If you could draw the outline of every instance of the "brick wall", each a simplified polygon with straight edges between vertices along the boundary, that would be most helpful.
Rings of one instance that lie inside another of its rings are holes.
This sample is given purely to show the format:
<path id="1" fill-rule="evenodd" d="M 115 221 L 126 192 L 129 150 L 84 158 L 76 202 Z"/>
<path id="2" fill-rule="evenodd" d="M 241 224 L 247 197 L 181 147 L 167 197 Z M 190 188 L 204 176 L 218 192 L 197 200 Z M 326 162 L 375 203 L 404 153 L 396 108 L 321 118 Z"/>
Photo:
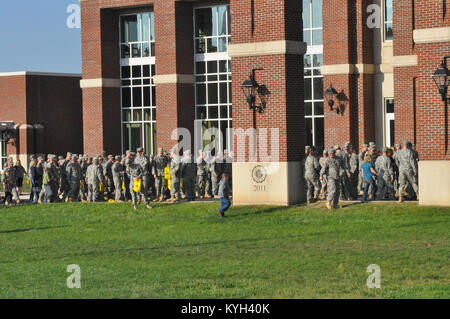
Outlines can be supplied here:
<path id="1" fill-rule="evenodd" d="M 280 161 L 298 161 L 304 152 L 304 137 L 303 74 L 303 62 L 301 56 L 287 54 L 233 58 L 232 68 L 233 80 L 232 86 L 233 112 L 233 127 L 245 129 L 254 128 L 258 129 L 263 128 L 278 128 L 280 134 L 279 147 Z M 230 0 L 231 14 L 232 44 L 267 41 L 284 40 L 302 41 L 301 12 L 301 1 L 255 1 L 254 23 L 252 28 L 252 14 L 250 1 Z M 250 111 L 240 86 L 248 77 L 252 69 L 259 69 L 263 69 L 256 72 L 256 80 L 261 85 L 266 85 L 271 93 L 265 112 L 261 114 Z M 270 133 L 268 139 L 261 141 L 260 148 L 264 143 L 268 143 L 268 150 L 271 150 Z M 238 150 L 235 137 L 234 156 L 237 161 Z M 258 157 L 258 161 L 271 161 L 266 157 Z M 246 160 L 249 160 L 247 147 L 246 152 Z"/>

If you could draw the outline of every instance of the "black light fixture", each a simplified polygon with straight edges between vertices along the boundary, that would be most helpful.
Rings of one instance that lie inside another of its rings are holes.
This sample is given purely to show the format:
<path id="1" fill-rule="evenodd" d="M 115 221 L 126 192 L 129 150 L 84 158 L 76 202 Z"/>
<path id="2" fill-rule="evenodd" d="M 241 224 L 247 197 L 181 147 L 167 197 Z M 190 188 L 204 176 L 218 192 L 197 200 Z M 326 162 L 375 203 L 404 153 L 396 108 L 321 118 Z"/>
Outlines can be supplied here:
<path id="1" fill-rule="evenodd" d="M 328 106 L 330 107 L 330 111 L 333 111 L 333 107 L 335 103 L 335 101 L 334 101 L 338 93 L 333 87 L 331 83 L 330 82 L 330 86 L 325 92 L 325 97 L 328 102 Z"/>
<path id="2" fill-rule="evenodd" d="M 247 79 L 242 83 L 241 87 L 244 94 L 250 110 L 254 109 L 260 113 L 263 113 L 266 107 L 268 100 L 270 96 L 270 92 L 265 85 L 260 85 L 256 82 L 255 77 L 255 71 L 258 69 L 253 69 L 249 76 L 249 79 Z M 256 98 L 258 95 L 261 101 L 261 104 L 256 104 Z"/>
<path id="3" fill-rule="evenodd" d="M 444 57 L 443 62 L 442 60 L 441 64 L 435 72 L 432 77 L 439 91 L 439 95 L 440 93 L 443 101 L 447 101 L 447 93 L 448 87 L 450 83 L 450 71 L 447 67 L 447 59 L 450 58 L 450 57 Z"/>

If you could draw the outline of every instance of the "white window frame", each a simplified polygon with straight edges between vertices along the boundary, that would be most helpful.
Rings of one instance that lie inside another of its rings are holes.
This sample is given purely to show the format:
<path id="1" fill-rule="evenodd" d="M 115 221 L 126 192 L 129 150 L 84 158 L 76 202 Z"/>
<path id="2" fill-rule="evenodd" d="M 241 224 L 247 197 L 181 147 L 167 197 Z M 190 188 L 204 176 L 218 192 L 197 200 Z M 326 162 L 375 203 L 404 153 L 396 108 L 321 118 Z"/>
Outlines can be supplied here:
<path id="1" fill-rule="evenodd" d="M 120 78 L 122 82 L 122 67 L 127 66 L 139 66 L 150 65 L 150 84 L 143 84 L 142 80 L 143 78 L 141 69 L 141 84 L 137 85 L 133 84 L 132 79 L 130 85 L 123 85 L 121 81 L 120 94 L 121 142 L 121 149 L 124 153 L 124 125 L 129 124 L 141 124 L 141 135 L 142 147 L 145 147 L 146 143 L 145 125 L 150 123 L 151 134 L 149 144 L 151 145 L 151 149 L 144 149 L 149 154 L 154 154 L 156 151 L 155 146 L 156 132 L 155 128 L 156 122 L 156 118 L 153 118 L 153 109 L 155 109 L 155 115 L 156 113 L 156 104 L 152 105 L 152 101 L 155 97 L 152 94 L 152 89 L 155 85 L 153 81 L 153 74 L 151 69 L 153 64 L 156 69 L 156 60 L 154 56 L 150 56 L 150 57 L 120 58 Z M 141 100 L 143 105 L 144 97 L 144 87 L 150 87 L 150 106 L 133 107 L 133 87 L 141 87 Z M 121 57 L 122 40 L 121 29 L 121 17 L 146 13 L 152 14 L 153 11 L 138 11 L 136 12 L 130 12 L 119 16 L 119 53 Z M 122 90 L 125 87 L 130 87 L 131 89 L 130 95 L 131 103 L 131 107 L 123 107 Z M 141 120 L 138 121 L 134 121 L 133 116 L 133 110 L 141 110 Z M 132 118 L 131 121 L 125 121 L 123 115 L 124 110 L 130 110 Z M 151 120 L 145 120 L 144 110 L 150 110 L 151 114 Z M 150 37 L 151 41 L 135 42 L 131 42 L 128 44 L 135 43 L 150 43 L 156 41 Z M 149 36 L 151 36 L 151 30 L 149 30 Z M 149 28 L 151 28 L 151 23 L 149 23 Z M 155 130 L 155 135 L 152 134 Z"/>
<path id="2" fill-rule="evenodd" d="M 225 73 L 219 73 L 219 69 L 216 73 L 208 73 L 202 74 L 206 77 L 204 81 L 197 82 L 196 62 L 221 61 L 227 61 L 227 69 L 228 67 L 228 63 L 231 63 L 231 59 L 227 52 L 196 53 L 196 41 L 202 38 L 215 38 L 228 37 L 228 44 L 231 37 L 228 22 L 226 31 L 227 35 L 199 37 L 196 37 L 196 26 L 195 11 L 199 9 L 211 8 L 218 6 L 228 6 L 228 14 L 230 14 L 229 3 L 217 3 L 219 4 L 193 6 L 193 21 L 194 61 L 195 89 L 195 118 L 194 127 L 199 136 L 197 137 L 201 140 L 196 141 L 196 150 L 203 149 L 205 145 L 203 145 L 203 137 L 202 122 L 217 122 L 219 131 L 221 132 L 221 125 L 224 121 L 230 129 L 225 134 L 229 135 L 226 137 L 220 136 L 228 141 L 228 150 L 232 152 L 233 146 L 232 135 L 231 131 L 232 125 L 232 116 L 231 111 L 232 105 L 230 88 L 232 81 L 230 69 Z M 197 104 L 197 84 L 208 84 L 209 82 L 218 84 L 217 90 L 218 102 L 213 104 L 208 104 L 208 88 L 205 93 L 206 104 Z M 227 83 L 227 103 L 221 103 L 220 101 L 220 83 Z M 219 108 L 217 110 L 218 118 L 209 118 L 209 108 L 210 106 Z M 206 107 L 206 119 L 199 119 L 198 108 L 201 107 Z M 219 106 L 227 105 L 227 117 L 223 119 L 220 115 L 220 110 Z M 216 152 L 224 150 L 224 141 L 219 139 Z M 208 81 L 208 75 L 218 75 L 218 81 Z M 220 80 L 220 75 L 224 75 L 227 74 L 227 80 Z M 217 16 L 217 24 L 219 20 Z"/>
<path id="3" fill-rule="evenodd" d="M 383 41 L 388 43 L 393 41 L 393 36 L 392 34 L 392 39 L 386 39 L 386 26 L 390 23 L 393 29 L 393 21 L 387 21 L 387 16 L 386 1 L 388 0 L 382 0 L 383 2 L 383 17 L 382 15 L 383 21 Z M 393 6 L 393 3 L 392 4 Z M 393 11 L 393 8 L 392 9 Z"/>

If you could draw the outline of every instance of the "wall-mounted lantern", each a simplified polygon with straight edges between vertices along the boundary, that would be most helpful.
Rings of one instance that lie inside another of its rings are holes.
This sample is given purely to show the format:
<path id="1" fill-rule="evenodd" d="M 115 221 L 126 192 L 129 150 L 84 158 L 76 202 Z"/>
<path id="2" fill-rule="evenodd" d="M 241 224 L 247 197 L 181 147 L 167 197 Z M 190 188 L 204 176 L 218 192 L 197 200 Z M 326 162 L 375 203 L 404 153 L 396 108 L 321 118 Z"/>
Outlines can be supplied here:
<path id="1" fill-rule="evenodd" d="M 447 93 L 448 87 L 450 83 L 450 71 L 447 67 L 447 59 L 450 58 L 450 57 L 444 57 L 443 62 L 442 60 L 441 64 L 432 76 L 433 79 L 439 91 L 439 94 L 441 94 L 442 101 L 447 101 L 448 97 L 447 98 Z"/>

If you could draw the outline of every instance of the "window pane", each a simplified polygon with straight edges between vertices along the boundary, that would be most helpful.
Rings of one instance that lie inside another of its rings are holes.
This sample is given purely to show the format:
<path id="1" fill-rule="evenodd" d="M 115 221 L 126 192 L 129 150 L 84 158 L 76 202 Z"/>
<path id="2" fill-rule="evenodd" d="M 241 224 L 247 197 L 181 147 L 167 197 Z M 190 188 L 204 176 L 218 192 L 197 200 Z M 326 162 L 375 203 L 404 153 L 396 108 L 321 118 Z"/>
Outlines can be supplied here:
<path id="1" fill-rule="evenodd" d="M 127 110 L 123 110 L 123 116 L 122 120 L 125 122 L 130 122 L 131 120 L 131 110 L 129 109 L 125 109 Z"/>
<path id="2" fill-rule="evenodd" d="M 219 43 L 219 49 L 218 47 L 219 52 L 226 52 L 227 50 L 227 38 L 223 37 L 222 37 L 218 39 Z"/>
<path id="3" fill-rule="evenodd" d="M 156 90 L 155 86 L 152 86 L 151 89 L 151 106 L 156 106 Z"/>
<path id="4" fill-rule="evenodd" d="M 152 128 L 152 124 L 150 123 L 145 123 L 144 126 L 144 134 L 145 140 L 144 147 L 145 151 L 149 154 L 153 153 L 152 140 L 153 131 Z"/>
<path id="5" fill-rule="evenodd" d="M 317 100 L 323 99 L 323 78 L 314 78 L 314 99 L 319 99 Z"/>
<path id="6" fill-rule="evenodd" d="M 137 66 L 133 66 L 132 68 L 132 72 L 133 78 L 137 78 L 141 77 L 141 66 L 139 65 Z"/>
<path id="7" fill-rule="evenodd" d="M 205 53 L 206 51 L 206 40 L 204 39 L 199 39 L 197 40 L 196 41 L 196 53 Z"/>
<path id="8" fill-rule="evenodd" d="M 142 146 L 142 125 L 137 123 L 133 124 L 124 124 L 123 127 L 123 143 L 124 149 L 133 149 L 133 150 L 141 146 Z"/>
<path id="9" fill-rule="evenodd" d="M 141 45 L 139 44 L 132 44 L 132 57 L 141 57 Z"/>
<path id="10" fill-rule="evenodd" d="M 227 99 L 228 95 L 227 90 L 227 86 L 228 86 L 226 82 L 222 83 L 220 83 L 220 103 L 227 103 Z"/>
<path id="11" fill-rule="evenodd" d="M 148 43 L 143 43 L 142 48 L 142 56 L 145 57 L 149 57 L 151 53 L 150 50 L 150 44 Z"/>
<path id="12" fill-rule="evenodd" d="M 306 68 L 310 68 L 311 66 L 311 55 L 305 55 L 304 58 L 304 67 Z"/>
<path id="13" fill-rule="evenodd" d="M 385 26 L 385 40 L 393 40 L 393 34 L 392 23 L 386 23 Z"/>
<path id="14" fill-rule="evenodd" d="M 142 41 L 149 41 L 150 39 L 150 34 L 149 36 L 150 30 L 150 13 L 143 13 L 142 16 Z"/>
<path id="15" fill-rule="evenodd" d="M 138 40 L 138 26 L 137 15 L 128 15 L 130 16 L 125 16 L 121 17 L 122 22 L 121 25 L 122 25 L 121 32 L 121 39 L 122 43 L 133 42 L 137 42 Z"/>
<path id="16" fill-rule="evenodd" d="M 218 87 L 217 83 L 209 83 L 208 86 L 208 104 L 217 104 L 218 102 Z"/>
<path id="17" fill-rule="evenodd" d="M 205 8 L 203 9 L 199 9 L 195 10 L 195 26 L 196 28 L 195 33 L 196 37 L 211 36 L 212 34 L 212 12 L 211 8 Z"/>
<path id="18" fill-rule="evenodd" d="M 154 41 L 155 40 L 154 23 L 154 12 L 151 12 L 150 15 L 150 26 L 151 30 L 150 31 L 151 41 Z"/>
<path id="19" fill-rule="evenodd" d="M 133 121 L 142 121 L 142 109 L 137 109 L 139 110 L 133 110 Z"/>
<path id="20" fill-rule="evenodd" d="M 130 46 L 128 45 L 121 45 L 121 58 L 130 58 Z"/>
<path id="21" fill-rule="evenodd" d="M 303 28 L 310 28 L 310 1 L 312 0 L 303 0 L 303 10 L 302 14 L 303 20 Z"/>
<path id="22" fill-rule="evenodd" d="M 306 139 L 305 141 L 306 145 L 311 146 L 313 145 L 313 140 L 312 123 L 312 119 L 310 118 L 305 118 L 306 135 Z"/>
<path id="23" fill-rule="evenodd" d="M 123 66 L 121 69 L 121 75 L 123 79 L 131 78 L 130 77 L 130 67 L 128 66 Z"/>
<path id="24" fill-rule="evenodd" d="M 307 100 L 312 100 L 312 88 L 311 79 L 309 78 L 305 78 L 304 83 L 305 83 L 304 88 L 304 99 Z"/>
<path id="25" fill-rule="evenodd" d="M 122 88 L 122 107 L 131 107 L 131 88 Z"/>
<path id="26" fill-rule="evenodd" d="M 313 26 L 314 28 L 318 28 L 322 27 L 322 0 L 316 0 L 312 1 L 312 12 Z"/>
<path id="27" fill-rule="evenodd" d="M 228 116 L 228 109 L 227 105 L 221 105 L 220 108 L 220 117 L 223 118 L 227 118 Z"/>
<path id="28" fill-rule="evenodd" d="M 311 31 L 303 31 L 303 41 L 306 42 L 307 46 L 310 46 L 311 44 L 311 38 L 310 40 L 311 35 Z"/>
<path id="29" fill-rule="evenodd" d="M 134 87 L 133 90 L 133 106 L 136 107 L 141 107 L 142 105 L 142 91 L 140 87 Z"/>
<path id="30" fill-rule="evenodd" d="M 314 115 L 323 115 L 324 113 L 323 106 L 323 102 L 314 102 Z"/>
<path id="31" fill-rule="evenodd" d="M 208 109 L 208 118 L 211 119 L 217 119 L 218 117 L 218 106 L 209 106 Z"/>
<path id="32" fill-rule="evenodd" d="M 218 24 L 218 35 L 226 35 L 227 33 L 227 6 L 219 6 L 218 9 L 218 19 L 219 17 Z"/>
<path id="33" fill-rule="evenodd" d="M 207 63 L 207 72 L 210 73 L 218 73 L 217 70 L 217 61 L 210 61 L 208 62 Z"/>
<path id="34" fill-rule="evenodd" d="M 322 66 L 323 62 L 323 55 L 321 54 L 315 54 L 313 57 L 313 64 L 314 62 L 313 66 L 315 67 L 319 67 Z"/>
<path id="35" fill-rule="evenodd" d="M 394 100 L 392 99 L 386 99 L 386 113 L 394 113 Z"/>
<path id="36" fill-rule="evenodd" d="M 206 104 L 206 84 L 197 84 L 196 87 L 196 95 L 197 99 L 196 104 Z"/>
<path id="37" fill-rule="evenodd" d="M 205 62 L 197 62 L 196 65 L 196 74 L 204 74 L 206 71 Z"/>
<path id="38" fill-rule="evenodd" d="M 390 22 L 394 21 L 393 20 L 393 5 L 392 0 L 385 0 L 385 21 Z"/>
<path id="39" fill-rule="evenodd" d="M 305 114 L 306 116 L 311 115 L 312 115 L 312 102 L 305 102 L 304 104 L 305 110 Z"/>
<path id="40" fill-rule="evenodd" d="M 206 107 L 198 107 L 197 110 L 197 119 L 206 119 Z"/>
<path id="41" fill-rule="evenodd" d="M 313 30 L 313 45 L 322 45 L 323 43 L 322 34 L 322 30 Z"/>
<path id="42" fill-rule="evenodd" d="M 143 65 L 142 71 L 143 73 L 143 77 L 150 77 L 150 65 Z"/>
<path id="43" fill-rule="evenodd" d="M 207 40 L 207 52 L 209 53 L 213 53 L 217 52 L 218 46 L 217 42 L 217 38 L 210 38 L 208 39 Z"/>
<path id="44" fill-rule="evenodd" d="M 150 87 L 145 87 L 143 88 L 144 98 L 144 102 L 143 106 L 150 106 Z"/>
<path id="45" fill-rule="evenodd" d="M 319 148 L 319 149 L 323 149 L 324 147 L 324 118 L 315 118 L 314 129 L 315 146 Z"/>

